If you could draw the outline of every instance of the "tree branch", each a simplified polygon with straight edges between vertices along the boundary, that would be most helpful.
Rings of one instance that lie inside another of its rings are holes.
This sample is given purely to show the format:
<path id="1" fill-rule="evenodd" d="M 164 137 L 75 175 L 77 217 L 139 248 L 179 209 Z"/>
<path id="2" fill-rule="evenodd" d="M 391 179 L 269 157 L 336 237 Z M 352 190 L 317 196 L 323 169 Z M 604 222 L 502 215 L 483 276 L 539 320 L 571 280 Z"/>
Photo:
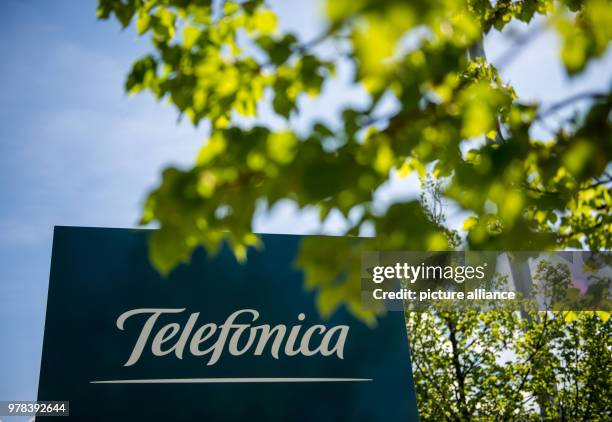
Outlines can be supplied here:
<path id="1" fill-rule="evenodd" d="M 452 350 L 452 360 L 459 389 L 460 406 L 459 411 L 464 420 L 469 420 L 470 416 L 468 407 L 467 406 L 467 402 L 465 388 L 465 375 L 463 372 L 459 358 L 460 353 L 459 350 L 458 341 L 456 335 L 456 328 L 454 322 L 449 318 L 445 318 L 449 332 L 449 338 Z"/>
<path id="2" fill-rule="evenodd" d="M 573 103 L 578 101 L 592 99 L 592 100 L 605 99 L 610 95 L 605 93 L 599 92 L 584 92 L 569 97 L 558 102 L 553 104 L 537 114 L 534 120 L 541 120 Z"/>

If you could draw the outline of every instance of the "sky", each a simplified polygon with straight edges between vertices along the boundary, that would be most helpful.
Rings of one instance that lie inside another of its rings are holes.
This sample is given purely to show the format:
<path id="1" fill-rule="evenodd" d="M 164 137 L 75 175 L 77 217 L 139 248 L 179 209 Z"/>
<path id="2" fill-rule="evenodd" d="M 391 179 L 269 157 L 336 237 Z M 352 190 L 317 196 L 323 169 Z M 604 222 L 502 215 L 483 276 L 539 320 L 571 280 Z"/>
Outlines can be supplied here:
<path id="1" fill-rule="evenodd" d="M 206 138 L 206 128 L 193 128 L 187 121 L 177 122 L 177 113 L 166 104 L 156 102 L 148 95 L 126 96 L 123 90 L 124 78 L 132 61 L 148 50 L 146 40 L 139 40 L 132 30 L 121 31 L 115 22 L 96 21 L 95 0 L 45 2 L 30 0 L 5 0 L 0 3 L 0 15 L 4 17 L 0 30 L 0 282 L 0 400 L 34 400 L 36 395 L 42 344 L 53 226 L 60 225 L 115 227 L 136 227 L 145 193 L 157 185 L 161 168 L 170 165 L 188 166 Z M 504 80 L 512 83 L 521 99 L 551 103 L 586 90 L 607 90 L 611 81 L 612 53 L 590 66 L 583 76 L 569 80 L 558 61 L 558 40 L 552 32 L 544 32 L 527 45 L 511 64 L 501 69 Z M 350 67 L 342 66 L 338 79 L 326 85 L 322 98 L 302 101 L 303 118 L 293 124 L 305 124 L 316 117 L 334 121 L 342 105 L 363 103 L 363 94 L 350 85 Z M 313 39 L 324 27 L 318 2 L 275 0 L 270 3 L 279 14 L 281 27 L 295 31 L 305 40 Z M 255 224 L 256 231 L 280 233 L 313 233 L 320 229 L 312 213 L 298 211 L 290 204 L 281 204 L 268 215 L 257 216 Z M 410 177 L 402 180 L 393 180 L 377 192 L 376 201 L 384 205 L 396 200 L 415 196 L 418 192 L 416 180 Z M 511 47 L 505 35 L 494 34 L 485 40 L 485 50 L 493 63 Z M 323 229 L 326 233 L 338 233 L 342 227 L 340 220 L 332 216 Z"/>

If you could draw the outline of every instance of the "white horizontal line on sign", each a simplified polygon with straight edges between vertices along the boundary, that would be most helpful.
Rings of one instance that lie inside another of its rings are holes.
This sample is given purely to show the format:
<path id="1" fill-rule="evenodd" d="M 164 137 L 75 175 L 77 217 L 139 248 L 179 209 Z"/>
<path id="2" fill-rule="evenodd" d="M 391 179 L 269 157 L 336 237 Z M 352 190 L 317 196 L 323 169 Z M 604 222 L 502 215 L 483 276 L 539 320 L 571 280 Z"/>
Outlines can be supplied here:
<path id="1" fill-rule="evenodd" d="M 168 384 L 191 383 L 293 383 L 316 382 L 364 382 L 373 381 L 373 379 L 361 378 L 180 378 L 176 379 L 142 379 L 120 380 L 102 380 L 90 381 L 91 384 Z"/>

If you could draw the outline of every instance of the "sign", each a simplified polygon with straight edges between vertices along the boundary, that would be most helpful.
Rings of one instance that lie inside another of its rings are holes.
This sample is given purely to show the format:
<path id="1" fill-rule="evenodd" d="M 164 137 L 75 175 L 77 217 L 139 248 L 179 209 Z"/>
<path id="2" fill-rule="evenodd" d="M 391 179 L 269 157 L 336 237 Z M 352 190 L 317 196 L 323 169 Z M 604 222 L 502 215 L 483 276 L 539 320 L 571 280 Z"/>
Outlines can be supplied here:
<path id="1" fill-rule="evenodd" d="M 69 401 L 70 413 L 65 419 L 83 420 L 210 421 L 358 421 L 418 420 L 404 318 L 402 314 L 391 312 L 379 318 L 376 327 L 368 327 L 342 309 L 327 320 L 321 319 L 314 305 L 314 293 L 304 291 L 301 274 L 294 266 L 301 236 L 263 235 L 264 250 L 250 252 L 247 263 L 238 265 L 228 249 L 211 258 L 198 249 L 189 265 L 182 265 L 164 279 L 152 268 L 147 255 L 148 230 L 55 227 L 38 399 L 48 401 Z"/>

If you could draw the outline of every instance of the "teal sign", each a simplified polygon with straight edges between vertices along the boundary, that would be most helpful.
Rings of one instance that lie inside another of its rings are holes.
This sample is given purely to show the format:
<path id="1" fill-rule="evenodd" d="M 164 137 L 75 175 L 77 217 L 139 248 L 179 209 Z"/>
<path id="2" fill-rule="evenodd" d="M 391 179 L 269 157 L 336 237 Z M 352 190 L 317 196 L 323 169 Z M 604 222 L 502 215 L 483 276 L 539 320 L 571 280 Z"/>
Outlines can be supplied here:
<path id="1" fill-rule="evenodd" d="M 246 265 L 237 264 L 229 250 L 209 258 L 202 249 L 196 252 L 190 264 L 179 267 L 167 278 L 162 278 L 151 266 L 147 257 L 147 238 L 150 232 L 136 230 L 59 227 L 55 228 L 38 400 L 69 401 L 70 413 L 65 419 L 81 420 L 146 421 L 361 421 L 418 420 L 403 313 L 391 312 L 380 318 L 376 327 L 368 327 L 343 310 L 326 320 L 320 318 L 314 306 L 314 294 L 304 291 L 301 274 L 293 265 L 302 236 L 263 235 L 265 250 L 250 252 Z"/>

